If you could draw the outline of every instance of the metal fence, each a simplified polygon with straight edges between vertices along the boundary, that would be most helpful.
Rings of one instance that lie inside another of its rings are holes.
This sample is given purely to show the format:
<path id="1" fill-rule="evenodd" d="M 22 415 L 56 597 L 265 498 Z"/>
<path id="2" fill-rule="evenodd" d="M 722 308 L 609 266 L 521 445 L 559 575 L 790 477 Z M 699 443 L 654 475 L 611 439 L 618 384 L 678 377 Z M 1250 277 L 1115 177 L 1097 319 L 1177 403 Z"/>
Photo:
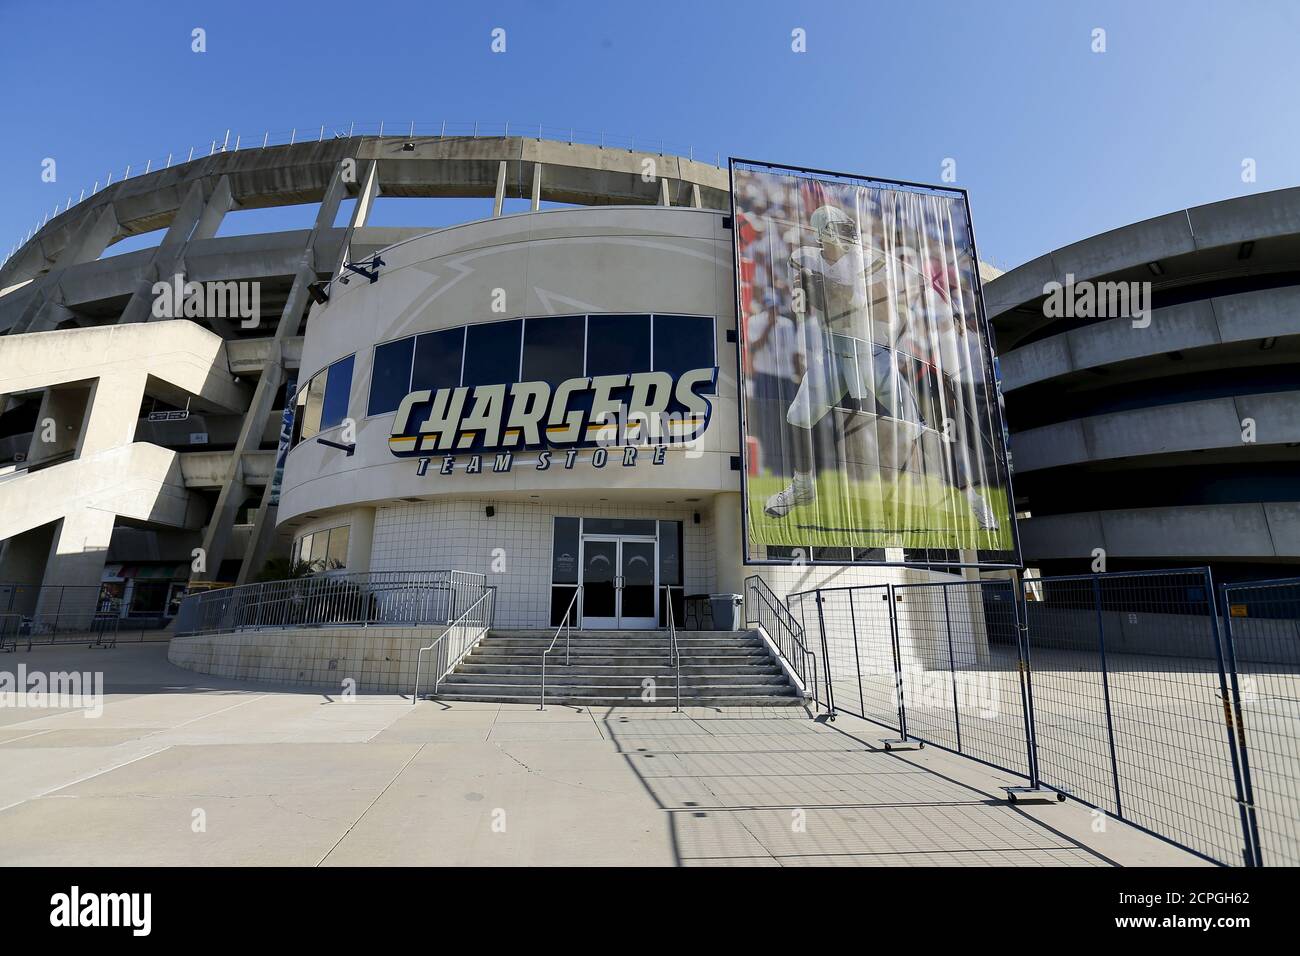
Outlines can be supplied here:
<path id="1" fill-rule="evenodd" d="M 915 740 L 970 757 L 1067 796 L 1221 864 L 1298 863 L 1300 847 L 1300 580 L 1231 586 L 1223 592 L 1229 628 L 1222 628 L 1208 569 L 1096 575 L 825 588 L 789 595 L 790 613 L 822 651 L 824 695 L 829 710 L 851 713 Z"/>
<path id="2" fill-rule="evenodd" d="M 91 646 L 115 646 L 121 627 L 122 603 L 99 586 L 0 583 L 0 650 L 13 651 L 22 646 L 29 650 L 36 645 L 86 642 Z"/>
<path id="3" fill-rule="evenodd" d="M 1300 762 L 1297 758 L 1297 741 L 1300 737 L 1300 578 L 1223 586 L 1223 602 L 1227 653 L 1239 734 L 1244 743 L 1242 773 L 1247 798 L 1248 818 L 1258 864 L 1300 866 Z"/>
<path id="4" fill-rule="evenodd" d="M 1227 691 L 1227 682 L 1210 577 L 1203 569 L 1032 579 L 1026 582 L 1026 635 L 1032 694 L 1033 737 L 1041 783 L 1220 863 L 1251 862 L 1243 815 L 1244 795 Z"/>
<path id="5" fill-rule="evenodd" d="M 183 601 L 175 625 L 176 634 L 225 633 L 253 629 L 330 626 L 418 626 L 451 623 L 487 589 L 486 575 L 454 570 L 414 571 L 316 575 L 297 579 L 250 584 L 190 595 Z"/>
<path id="6" fill-rule="evenodd" d="M 35 616 L 8 612 L 0 613 L 0 652 L 15 652 L 21 648 L 29 651 L 36 645 L 86 642 L 88 647 L 117 647 L 120 630 L 121 619 L 117 609 L 94 613 L 88 620 L 84 614 L 61 616 L 57 614 Z"/>

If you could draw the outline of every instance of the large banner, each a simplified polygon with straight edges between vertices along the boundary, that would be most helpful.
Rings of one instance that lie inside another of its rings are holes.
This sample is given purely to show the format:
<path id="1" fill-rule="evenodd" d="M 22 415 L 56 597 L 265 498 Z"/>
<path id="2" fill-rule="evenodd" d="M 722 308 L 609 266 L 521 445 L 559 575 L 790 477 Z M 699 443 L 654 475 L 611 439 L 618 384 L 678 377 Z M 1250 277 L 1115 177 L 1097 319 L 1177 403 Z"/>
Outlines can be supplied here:
<path id="1" fill-rule="evenodd" d="M 977 551 L 974 563 L 1016 565 L 1018 558 L 1005 443 L 969 214 L 963 191 L 914 186 L 738 161 L 731 162 L 740 336 L 747 562 L 779 560 L 887 561 L 880 549 L 908 549 L 902 560 L 923 561 L 916 553 L 939 550 L 955 565 L 960 551 Z"/>

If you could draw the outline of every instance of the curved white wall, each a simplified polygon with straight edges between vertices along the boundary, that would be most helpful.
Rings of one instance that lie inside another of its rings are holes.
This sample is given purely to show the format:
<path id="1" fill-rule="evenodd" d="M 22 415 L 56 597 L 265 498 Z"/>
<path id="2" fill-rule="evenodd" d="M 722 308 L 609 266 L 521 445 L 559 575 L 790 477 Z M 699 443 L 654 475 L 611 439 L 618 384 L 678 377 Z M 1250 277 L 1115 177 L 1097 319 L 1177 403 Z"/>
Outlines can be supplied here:
<path id="1" fill-rule="evenodd" d="M 301 383 L 339 359 L 355 354 L 348 414 L 355 422 L 356 449 L 352 456 L 310 439 L 289 452 L 278 517 L 295 535 L 337 523 L 342 515 L 373 509 L 373 534 L 368 550 L 355 532 L 349 547 L 349 570 L 394 570 L 450 567 L 488 573 L 499 588 L 498 623 L 541 626 L 549 620 L 552 525 L 555 516 L 653 518 L 683 522 L 686 592 L 739 591 L 748 570 L 740 565 L 740 474 L 732 460 L 739 455 L 735 343 L 727 338 L 735 323 L 731 234 L 720 211 L 662 207 L 605 207 L 522 214 L 449 228 L 385 249 L 378 282 L 354 276 L 346 286 L 335 281 L 327 307 L 313 310 L 303 348 Z M 453 474 L 438 475 L 436 453 L 425 476 L 418 475 L 416 458 L 397 458 L 388 448 L 394 413 L 366 416 L 375 345 L 414 334 L 482 323 L 552 315 L 645 313 L 713 316 L 718 377 L 709 426 L 690 448 L 669 447 L 663 466 L 644 460 L 624 468 L 617 453 L 600 469 L 582 452 L 574 468 L 536 469 L 537 453 L 520 452 L 510 473 L 494 474 L 487 454 L 482 474 L 466 474 L 461 451 Z M 780 595 L 824 582 L 847 584 L 936 579 L 935 573 L 897 569 L 820 566 L 760 569 Z M 336 425 L 318 437 L 340 442 L 344 427 Z"/>

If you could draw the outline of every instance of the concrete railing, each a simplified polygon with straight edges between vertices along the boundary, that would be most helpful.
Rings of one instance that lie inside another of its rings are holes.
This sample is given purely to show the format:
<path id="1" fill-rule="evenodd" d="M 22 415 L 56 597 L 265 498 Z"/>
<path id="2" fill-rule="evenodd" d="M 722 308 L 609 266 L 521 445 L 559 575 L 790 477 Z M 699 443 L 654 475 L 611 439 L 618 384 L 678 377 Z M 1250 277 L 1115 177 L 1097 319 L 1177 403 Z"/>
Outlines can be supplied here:
<path id="1" fill-rule="evenodd" d="M 326 123 L 275 130 L 240 130 L 229 128 L 207 142 L 186 146 L 125 165 L 120 174 L 112 169 L 88 188 L 81 188 L 74 202 L 71 192 L 37 223 L 0 258 L 1 267 L 53 218 L 115 183 L 220 153 L 359 137 L 428 138 L 496 138 L 512 136 L 626 150 L 672 155 L 721 167 L 722 151 L 704 152 L 691 145 L 671 143 L 663 139 L 589 129 L 532 123 L 496 122 L 448 122 L 383 121 L 364 123 L 350 121 L 342 124 Z"/>

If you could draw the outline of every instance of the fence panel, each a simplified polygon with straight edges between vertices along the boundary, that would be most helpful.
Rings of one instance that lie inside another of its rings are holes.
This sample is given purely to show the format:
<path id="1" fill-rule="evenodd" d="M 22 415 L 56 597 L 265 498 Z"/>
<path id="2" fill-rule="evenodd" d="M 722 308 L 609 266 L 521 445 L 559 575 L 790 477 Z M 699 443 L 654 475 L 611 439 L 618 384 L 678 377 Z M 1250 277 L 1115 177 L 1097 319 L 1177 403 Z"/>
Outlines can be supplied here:
<path id="1" fill-rule="evenodd" d="M 908 735 L 1029 778 L 1030 764 L 1015 585 L 1005 580 L 988 580 L 894 586 L 902 691 Z"/>
<path id="2" fill-rule="evenodd" d="M 842 710 L 896 731 L 900 730 L 894 647 L 889 602 L 889 585 L 821 589 L 790 596 L 791 610 L 803 625 L 806 633 L 819 636 L 823 650 L 825 679 L 833 710 Z"/>
<path id="3" fill-rule="evenodd" d="M 1242 767 L 1247 793 L 1257 865 L 1300 866 L 1300 687 L 1300 578 L 1225 586 L 1223 606 L 1226 624 L 1228 660 L 1232 672 L 1242 745 Z"/>
<path id="4" fill-rule="evenodd" d="M 1029 579 L 1023 582 L 1037 761 L 1041 782 L 1215 861 L 1236 864 L 1249 859 L 1243 821 L 1241 779 L 1231 726 L 1225 719 L 1227 687 L 1209 572 L 1202 569 Z"/>

